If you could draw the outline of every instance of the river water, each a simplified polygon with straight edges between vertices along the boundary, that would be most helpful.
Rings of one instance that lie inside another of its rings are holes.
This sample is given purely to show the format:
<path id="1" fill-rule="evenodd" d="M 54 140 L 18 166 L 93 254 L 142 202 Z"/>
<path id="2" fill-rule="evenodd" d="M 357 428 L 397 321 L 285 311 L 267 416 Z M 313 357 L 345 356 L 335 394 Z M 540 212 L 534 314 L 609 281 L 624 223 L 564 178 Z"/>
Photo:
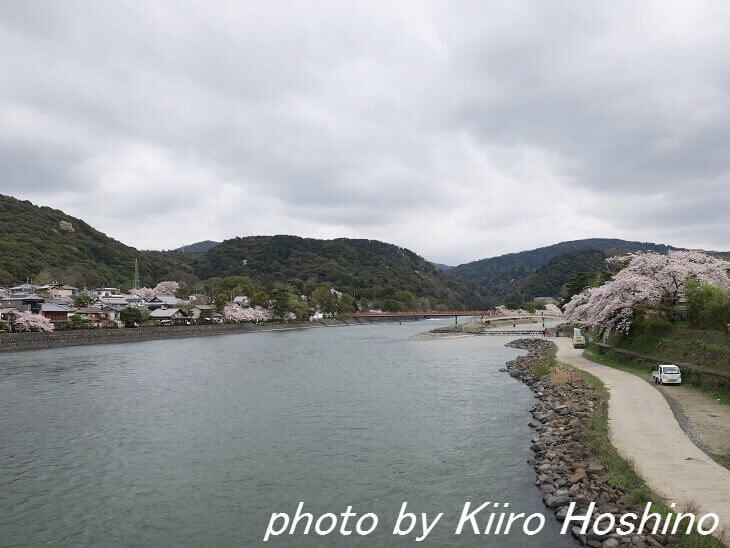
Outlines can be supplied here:
<path id="1" fill-rule="evenodd" d="M 445 513 L 425 542 L 433 545 L 572 546 L 570 539 L 559 535 L 557 522 L 543 506 L 528 459 L 532 433 L 527 425 L 533 398 L 528 388 L 497 369 L 522 351 L 506 348 L 502 337 L 476 337 L 429 341 L 409 339 L 413 335 L 444 323 L 427 321 L 155 341 L 123 345 L 90 346 L 0 355 L 0 545 L 60 543 L 67 544 L 241 545 L 261 543 L 272 512 L 293 512 L 300 500 L 315 517 L 326 512 L 341 513 L 350 505 L 359 516 L 371 511 L 379 516 L 378 528 L 367 537 L 281 535 L 267 544 L 311 545 L 355 543 L 376 546 L 412 543 L 414 536 L 398 537 L 390 534 L 403 501 L 411 512 Z M 508 536 L 453 535 L 462 508 L 466 501 L 510 503 L 508 511 L 546 514 L 546 526 L 540 534 L 527 537 L 518 529 Z"/>

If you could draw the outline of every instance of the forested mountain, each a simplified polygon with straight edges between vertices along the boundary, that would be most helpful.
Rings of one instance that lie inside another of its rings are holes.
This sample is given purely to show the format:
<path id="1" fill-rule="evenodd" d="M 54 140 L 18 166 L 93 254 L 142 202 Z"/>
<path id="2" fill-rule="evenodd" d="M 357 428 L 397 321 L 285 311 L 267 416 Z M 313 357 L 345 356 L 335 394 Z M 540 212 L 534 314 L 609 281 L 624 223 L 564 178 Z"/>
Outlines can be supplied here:
<path id="1" fill-rule="evenodd" d="M 215 241 L 207 240 L 203 240 L 195 243 L 183 246 L 174 250 L 174 251 L 178 252 L 187 253 L 203 253 L 207 251 L 220 243 Z"/>
<path id="2" fill-rule="evenodd" d="M 360 300 L 384 301 L 397 292 L 412 292 L 420 307 L 439 306 L 463 308 L 480 308 L 510 299 L 526 300 L 540 296 L 558 296 L 563 285 L 577 273 L 601 271 L 604 255 L 637 251 L 665 252 L 676 248 L 658 244 L 611 239 L 576 240 L 450 267 L 432 264 L 409 250 L 378 241 L 351 239 L 320 240 L 293 236 L 257 236 L 230 239 L 223 242 L 203 241 L 168 252 L 141 251 L 108 237 L 84 222 L 61 211 L 0 195 L 0 286 L 23 282 L 29 278 L 41 284 L 56 280 L 83 287 L 110 285 L 128 288 L 132 282 L 137 258 L 142 285 L 153 285 L 162 279 L 173 279 L 193 286 L 201 280 L 236 275 L 274 282 L 285 282 L 301 289 L 310 289 L 317 284 L 325 283 Z"/>
<path id="3" fill-rule="evenodd" d="M 439 305 L 459 307 L 485 307 L 496 303 L 487 291 L 476 284 L 442 271 L 410 250 L 374 240 L 340 238 L 332 241 L 281 235 L 277 236 L 256 236 L 227 240 L 206 252 L 199 260 L 199 273 L 202 277 L 240 275 L 310 286 L 323 282 L 331 284 L 339 290 L 354 295 L 358 299 L 385 299 L 397 291 L 411 291 L 415 296 L 427 299 L 432 306 Z"/>
<path id="4" fill-rule="evenodd" d="M 608 255 L 639 251 L 653 251 L 663 253 L 676 248 L 664 245 L 645 242 L 628 241 L 619 239 L 603 239 L 596 238 L 563 242 L 553 245 L 517 253 L 513 253 L 463 264 L 454 268 L 451 272 L 457 275 L 476 282 L 483 286 L 497 297 L 503 299 L 518 289 L 523 282 L 540 267 L 559 255 L 589 250 L 601 251 Z M 565 279 L 562 283 L 569 281 Z"/>
<path id="5" fill-rule="evenodd" d="M 165 279 L 181 281 L 193 286 L 201 280 L 217 277 L 240 275 L 273 282 L 287 282 L 299 288 L 309 290 L 318 283 L 326 283 L 338 290 L 365 300 L 384 300 L 399 292 L 401 301 L 407 298 L 402 292 L 410 292 L 419 306 L 438 306 L 464 308 L 483 308 L 497 303 L 486 290 L 477 284 L 442 271 L 409 250 L 374 240 L 322 240 L 285 236 L 258 236 L 232 239 L 201 249 L 216 242 L 200 242 L 180 251 L 167 252 L 139 251 L 107 236 L 82 221 L 61 211 L 0 195 L 0 287 L 32 279 L 39 284 L 57 280 L 81 287 L 114 286 L 129 288 L 132 283 L 136 259 L 138 260 L 141 284 L 149 286 Z"/>
<path id="6" fill-rule="evenodd" d="M 95 287 L 101 285 L 128 286 L 132 283 L 136 259 L 138 260 L 140 277 L 143 284 L 153 284 L 162 279 L 176 279 L 187 281 L 195 279 L 191 263 L 184 255 L 173 253 L 139 251 L 107 236 L 80 220 L 55 209 L 37 206 L 8 196 L 0 195 L 0 285 L 7 285 L 31 279 L 41 284 L 56 280 L 80 286 Z"/>
<path id="7" fill-rule="evenodd" d="M 504 300 L 518 303 L 530 301 L 537 297 L 560 297 L 563 286 L 578 273 L 591 272 L 600 273 L 606 269 L 605 262 L 606 256 L 603 251 L 589 249 L 581 251 L 564 253 L 553 258 L 518 283 L 512 293 Z"/>

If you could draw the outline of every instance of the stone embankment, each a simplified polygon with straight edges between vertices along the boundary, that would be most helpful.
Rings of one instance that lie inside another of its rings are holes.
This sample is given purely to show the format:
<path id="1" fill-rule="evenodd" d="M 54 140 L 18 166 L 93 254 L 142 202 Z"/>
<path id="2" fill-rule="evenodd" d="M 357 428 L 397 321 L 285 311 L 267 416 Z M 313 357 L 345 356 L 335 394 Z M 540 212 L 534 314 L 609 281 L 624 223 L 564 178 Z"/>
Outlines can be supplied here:
<path id="1" fill-rule="evenodd" d="M 631 512 L 641 515 L 644 509 L 633 507 L 626 489 L 612 484 L 606 469 L 586 446 L 587 433 L 586 428 L 603 396 L 580 376 L 566 369 L 539 377 L 531 371 L 534 366 L 551 360 L 553 345 L 547 341 L 536 339 L 519 339 L 506 346 L 528 350 L 528 354 L 507 363 L 504 371 L 528 385 L 535 393 L 538 400 L 532 410 L 533 419 L 530 424 L 537 432 L 531 447 L 536 456 L 530 461 L 536 471 L 536 484 L 543 493 L 544 504 L 554 511 L 558 520 L 563 521 L 571 502 L 577 503 L 573 515 L 585 515 L 590 503 L 595 502 L 594 517 L 607 512 L 616 516 L 617 526 L 621 515 Z M 587 535 L 580 535 L 580 527 L 572 527 L 571 531 L 581 544 L 597 548 L 609 548 L 621 545 L 640 546 L 666 546 L 678 540 L 671 536 L 647 534 L 620 536 L 615 531 L 604 535 L 593 534 L 592 523 Z"/>
<path id="2" fill-rule="evenodd" d="M 318 322 L 303 323 L 225 324 L 178 326 L 171 326 L 106 329 L 84 329 L 63 331 L 20 333 L 0 333 L 0 352 L 22 351 L 97 344 L 113 344 L 165 339 L 207 336 L 295 329 L 346 325 L 343 321 L 329 319 Z"/>

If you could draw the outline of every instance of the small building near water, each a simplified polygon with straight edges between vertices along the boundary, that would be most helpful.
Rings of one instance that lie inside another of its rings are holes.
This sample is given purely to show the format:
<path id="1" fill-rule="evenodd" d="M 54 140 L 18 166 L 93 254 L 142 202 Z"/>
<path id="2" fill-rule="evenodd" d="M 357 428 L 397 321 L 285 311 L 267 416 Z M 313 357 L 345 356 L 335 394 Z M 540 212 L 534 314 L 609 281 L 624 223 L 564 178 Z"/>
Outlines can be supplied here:
<path id="1" fill-rule="evenodd" d="M 188 325 L 192 322 L 192 318 L 184 311 L 178 308 L 158 308 L 150 312 L 150 319 L 154 321 L 155 325 Z"/>
<path id="2" fill-rule="evenodd" d="M 60 323 L 65 323 L 69 321 L 70 316 L 74 311 L 69 307 L 53 303 L 45 302 L 41 304 L 40 312 L 42 316 L 50 320 L 55 324 Z"/>

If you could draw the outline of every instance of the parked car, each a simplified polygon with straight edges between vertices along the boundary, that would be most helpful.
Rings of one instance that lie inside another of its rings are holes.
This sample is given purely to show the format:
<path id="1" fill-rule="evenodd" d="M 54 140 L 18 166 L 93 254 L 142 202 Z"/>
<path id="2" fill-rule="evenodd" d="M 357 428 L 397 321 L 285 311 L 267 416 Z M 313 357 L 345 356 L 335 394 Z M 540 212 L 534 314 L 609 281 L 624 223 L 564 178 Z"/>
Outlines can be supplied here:
<path id="1" fill-rule="evenodd" d="M 573 347 L 576 348 L 586 348 L 586 340 L 584 336 L 580 335 L 578 336 L 574 336 L 573 341 Z"/>
<path id="2" fill-rule="evenodd" d="M 668 364 L 666 365 L 659 365 L 657 369 L 652 372 L 652 378 L 655 383 L 664 384 L 681 384 L 682 381 L 680 369 L 675 365 Z"/>

